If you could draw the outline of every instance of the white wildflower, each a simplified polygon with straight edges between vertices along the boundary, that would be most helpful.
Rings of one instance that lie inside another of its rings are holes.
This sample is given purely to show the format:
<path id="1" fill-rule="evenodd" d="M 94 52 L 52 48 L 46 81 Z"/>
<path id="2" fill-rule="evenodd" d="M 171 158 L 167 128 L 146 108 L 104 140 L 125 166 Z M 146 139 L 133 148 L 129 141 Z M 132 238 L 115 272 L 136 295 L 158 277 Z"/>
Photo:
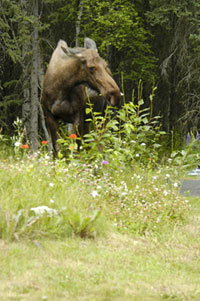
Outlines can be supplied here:
<path id="1" fill-rule="evenodd" d="M 178 187 L 178 183 L 176 181 L 173 186 L 176 188 Z"/>
<path id="2" fill-rule="evenodd" d="M 21 145 L 22 144 L 18 141 L 17 140 L 14 144 L 15 147 L 17 147 Z"/>
<path id="3" fill-rule="evenodd" d="M 127 194 L 127 192 L 123 192 L 122 191 L 121 196 L 126 196 Z"/>
<path id="4" fill-rule="evenodd" d="M 166 197 L 169 193 L 167 192 L 169 191 L 164 190 L 163 193 Z"/>
<path id="5" fill-rule="evenodd" d="M 91 193 L 92 197 L 94 198 L 98 196 L 99 196 L 98 192 L 95 190 L 94 189 Z"/>
<path id="6" fill-rule="evenodd" d="M 171 176 L 168 174 L 166 174 L 166 178 L 169 178 Z"/>
<path id="7" fill-rule="evenodd" d="M 49 183 L 49 186 L 52 187 L 55 185 L 53 183 Z"/>
<path id="8" fill-rule="evenodd" d="M 50 216 L 57 215 L 58 213 L 56 209 L 53 209 L 46 206 L 37 206 L 39 207 L 32 208 L 29 210 L 34 211 L 35 214 L 41 216 L 42 216 L 46 213 Z"/>

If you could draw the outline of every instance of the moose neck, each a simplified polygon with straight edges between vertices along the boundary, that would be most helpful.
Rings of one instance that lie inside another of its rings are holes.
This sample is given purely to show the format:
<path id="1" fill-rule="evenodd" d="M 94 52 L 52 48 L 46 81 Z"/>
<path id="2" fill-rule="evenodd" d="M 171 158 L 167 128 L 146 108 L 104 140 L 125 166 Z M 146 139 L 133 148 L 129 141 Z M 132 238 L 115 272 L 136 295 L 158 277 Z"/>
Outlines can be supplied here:
<path id="1" fill-rule="evenodd" d="M 63 81 L 62 86 L 64 86 L 66 90 L 70 92 L 73 88 L 74 87 L 84 82 L 83 78 L 84 78 L 83 70 L 82 69 L 82 62 L 76 59 L 71 59 L 64 67 L 63 74 L 65 74 L 64 78 L 63 76 Z"/>

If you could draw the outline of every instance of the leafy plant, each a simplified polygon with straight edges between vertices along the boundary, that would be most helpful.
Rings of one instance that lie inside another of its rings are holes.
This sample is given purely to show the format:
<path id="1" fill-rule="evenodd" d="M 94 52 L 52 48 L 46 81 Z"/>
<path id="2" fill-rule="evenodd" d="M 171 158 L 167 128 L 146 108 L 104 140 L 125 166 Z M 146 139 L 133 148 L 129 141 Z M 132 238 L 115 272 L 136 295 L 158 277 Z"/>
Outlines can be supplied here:
<path id="1" fill-rule="evenodd" d="M 69 224 L 72 229 L 74 234 L 79 236 L 83 238 L 88 237 L 94 237 L 95 235 L 95 229 L 94 225 L 99 216 L 100 216 L 101 212 L 100 210 L 96 210 L 94 211 L 89 215 L 83 215 L 82 213 L 75 209 L 68 209 L 68 220 Z"/>
<path id="2" fill-rule="evenodd" d="M 144 102 L 142 98 L 142 86 L 140 82 L 138 90 L 138 97 L 136 105 L 134 101 L 124 104 L 121 109 L 115 110 L 115 117 L 113 111 L 110 107 L 107 107 L 104 117 L 92 111 L 92 107 L 88 108 L 86 113 L 91 113 L 91 117 L 90 122 L 92 123 L 93 127 L 89 134 L 85 135 L 83 143 L 83 151 L 80 155 L 84 160 L 101 162 L 101 160 L 105 159 L 109 161 L 115 161 L 125 164 L 131 164 L 136 161 L 138 161 L 146 166 L 151 158 L 154 163 L 158 160 L 161 147 L 160 141 L 165 132 L 161 131 L 160 126 L 161 128 L 160 121 L 161 117 L 159 116 L 152 117 L 152 105 L 155 88 L 150 96 L 150 108 L 141 109 Z"/>

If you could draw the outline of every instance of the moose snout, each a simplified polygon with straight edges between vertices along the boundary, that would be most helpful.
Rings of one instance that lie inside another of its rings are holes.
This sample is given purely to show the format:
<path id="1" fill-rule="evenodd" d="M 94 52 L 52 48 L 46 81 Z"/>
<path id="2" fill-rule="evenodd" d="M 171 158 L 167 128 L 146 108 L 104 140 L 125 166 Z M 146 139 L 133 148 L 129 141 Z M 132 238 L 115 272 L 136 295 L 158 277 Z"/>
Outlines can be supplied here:
<path id="1" fill-rule="evenodd" d="M 121 93 L 119 88 L 114 88 L 116 89 L 111 89 L 108 93 L 106 98 L 108 99 L 109 103 L 113 106 L 120 106 L 121 104 Z"/>

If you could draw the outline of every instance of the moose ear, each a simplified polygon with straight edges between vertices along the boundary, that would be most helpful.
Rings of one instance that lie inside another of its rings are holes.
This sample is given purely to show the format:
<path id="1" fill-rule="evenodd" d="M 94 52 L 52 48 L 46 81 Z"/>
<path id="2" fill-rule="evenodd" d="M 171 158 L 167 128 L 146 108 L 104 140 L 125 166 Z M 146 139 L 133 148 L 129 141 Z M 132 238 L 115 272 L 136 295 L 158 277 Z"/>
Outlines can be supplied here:
<path id="1" fill-rule="evenodd" d="M 62 51 L 67 55 L 69 56 L 70 54 L 69 49 L 61 46 Z"/>
<path id="2" fill-rule="evenodd" d="M 62 40 L 61 39 L 58 43 L 57 48 L 61 57 L 62 55 L 63 57 L 69 54 L 68 46 L 66 42 Z"/>
<path id="3" fill-rule="evenodd" d="M 97 47 L 95 41 L 89 38 L 85 38 L 84 41 L 84 48 L 89 49 L 93 49 L 97 50 Z"/>
<path id="4" fill-rule="evenodd" d="M 68 48 L 70 53 L 73 54 L 79 54 L 83 52 L 84 48 Z"/>
<path id="5" fill-rule="evenodd" d="M 77 58 L 82 61 L 83 59 L 81 54 L 82 50 L 80 49 L 75 49 L 61 46 L 61 48 L 65 55 L 67 55 L 69 57 Z"/>

